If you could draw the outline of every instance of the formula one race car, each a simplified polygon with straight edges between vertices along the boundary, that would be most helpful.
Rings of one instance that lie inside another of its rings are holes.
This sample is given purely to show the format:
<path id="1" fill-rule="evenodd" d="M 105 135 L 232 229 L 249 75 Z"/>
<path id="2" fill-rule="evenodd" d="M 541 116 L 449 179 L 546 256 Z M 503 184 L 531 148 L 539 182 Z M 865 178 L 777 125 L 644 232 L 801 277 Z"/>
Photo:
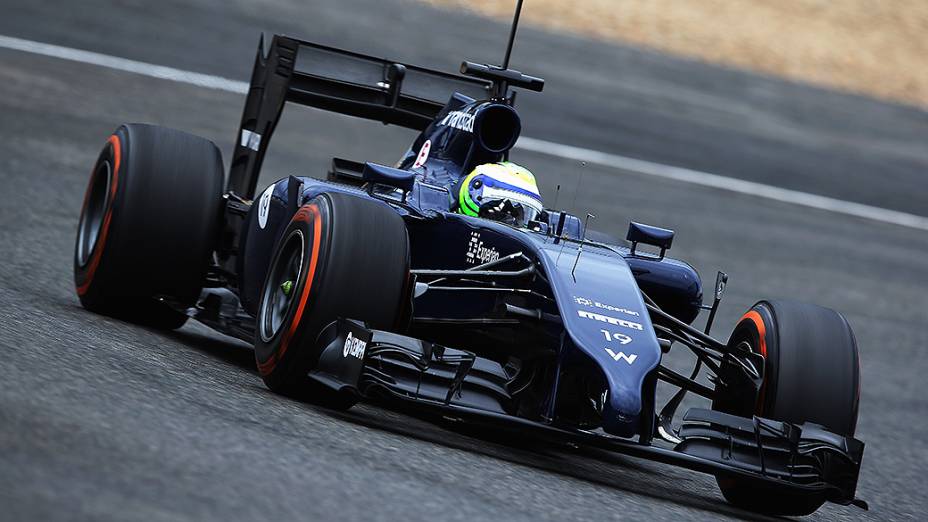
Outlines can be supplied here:
<path id="1" fill-rule="evenodd" d="M 855 494 L 864 444 L 855 438 L 860 383 L 856 340 L 844 316 L 829 309 L 788 301 L 760 301 L 743 316 L 726 343 L 708 335 L 728 277 L 719 273 L 706 306 L 700 277 L 690 265 L 668 257 L 673 231 L 631 222 L 626 246 L 588 229 L 585 220 L 562 211 L 461 213 L 464 202 L 453 184 L 481 165 L 506 160 L 521 131 L 512 88 L 541 92 L 544 81 L 508 68 L 515 23 L 503 67 L 464 62 L 458 76 L 327 47 L 279 35 L 267 47 L 261 39 L 226 187 L 220 150 L 210 141 L 175 130 L 140 124 L 121 125 L 107 141 L 92 172 L 79 223 L 74 264 L 77 293 L 85 308 L 160 328 L 179 328 L 190 316 L 216 330 L 254 343 L 258 373 L 272 390 L 344 409 L 361 399 L 387 401 L 473 423 L 523 431 L 543 439 L 599 447 L 715 475 L 726 500 L 765 514 L 810 514 L 826 501 L 867 507 Z M 286 101 L 422 131 L 395 167 L 335 158 L 325 180 L 292 175 L 256 192 L 261 163 Z M 676 346 L 686 347 L 698 358 L 691 375 L 682 375 L 660 364 L 663 355 Z M 675 427 L 675 411 L 688 391 L 710 400 L 708 409 L 690 408 Z M 660 410 L 655 390 L 659 379 L 680 389 Z M 704 331 L 691 325 L 704 309 L 709 314 Z M 702 369 L 708 370 L 710 386 L 698 381 Z"/>

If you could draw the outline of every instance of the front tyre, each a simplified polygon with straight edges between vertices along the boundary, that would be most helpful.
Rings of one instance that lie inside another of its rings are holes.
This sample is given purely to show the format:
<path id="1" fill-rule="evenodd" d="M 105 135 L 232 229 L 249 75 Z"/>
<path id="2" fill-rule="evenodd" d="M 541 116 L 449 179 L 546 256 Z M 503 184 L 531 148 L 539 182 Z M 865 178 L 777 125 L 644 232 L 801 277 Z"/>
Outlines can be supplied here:
<path id="1" fill-rule="evenodd" d="M 818 424 L 839 435 L 853 436 L 856 428 L 859 400 L 859 356 L 855 337 L 845 317 L 833 310 L 810 304 L 788 301 L 761 301 L 751 308 L 738 323 L 728 342 L 729 350 L 749 350 L 765 357 L 764 381 L 758 395 L 720 385 L 713 409 L 744 417 L 758 416 L 796 424 L 807 422 Z M 726 500 L 739 507 L 766 514 L 794 516 L 811 514 L 825 502 L 824 494 L 798 493 L 792 489 L 741 479 L 719 478 L 717 482 Z"/>
<path id="2" fill-rule="evenodd" d="M 327 325 L 339 318 L 360 320 L 377 329 L 396 329 L 404 316 L 409 276 L 409 256 L 407 232 L 402 218 L 385 203 L 342 193 L 327 193 L 314 198 L 297 211 L 281 236 L 271 262 L 261 296 L 256 328 L 255 356 L 259 372 L 267 386 L 274 391 L 311 400 L 329 407 L 343 409 L 355 404 L 354 397 L 339 394 L 308 379 L 307 375 L 316 365 L 320 354 L 316 344 L 317 337 Z"/>
<path id="3" fill-rule="evenodd" d="M 74 258 L 74 281 L 80 302 L 88 310 L 159 328 L 174 329 L 184 325 L 187 316 L 163 304 L 160 298 L 168 298 L 181 305 L 192 305 L 199 295 L 220 222 L 223 173 L 221 154 L 213 142 L 181 131 L 150 125 L 128 124 L 120 126 L 105 144 L 95 164 L 85 196 L 78 227 Z"/>

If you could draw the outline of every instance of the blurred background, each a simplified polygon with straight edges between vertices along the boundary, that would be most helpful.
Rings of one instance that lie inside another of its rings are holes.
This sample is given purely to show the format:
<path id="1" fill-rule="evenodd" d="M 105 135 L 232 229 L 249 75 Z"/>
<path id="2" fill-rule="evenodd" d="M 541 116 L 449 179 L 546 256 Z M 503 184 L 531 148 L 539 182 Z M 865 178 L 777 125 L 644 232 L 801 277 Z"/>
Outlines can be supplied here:
<path id="1" fill-rule="evenodd" d="M 79 307 L 71 278 L 74 234 L 88 175 L 104 140 L 122 122 L 146 122 L 174 127 L 210 138 L 230 158 L 259 34 L 273 32 L 445 71 L 456 71 L 462 61 L 501 62 L 514 1 L 394 0 L 88 0 L 0 1 L 0 284 L 0 519 L 224 520 L 343 519 L 553 520 L 754 518 L 723 503 L 712 478 L 645 462 L 588 452 L 479 439 L 365 404 L 342 414 L 272 395 L 261 384 L 250 349 L 194 323 L 168 334 L 89 314 Z M 576 214 L 594 213 L 594 227 L 622 238 L 630 219 L 677 230 L 671 256 L 687 260 L 711 283 L 720 268 L 731 276 L 713 333 L 724 339 L 742 312 L 761 298 L 794 298 L 838 309 L 848 317 L 859 341 L 863 384 L 857 437 L 867 442 L 858 492 L 873 511 L 826 506 L 811 519 L 920 519 L 926 510 L 923 490 L 928 405 L 922 385 L 928 364 L 928 148 L 926 2 L 802 1 L 526 0 L 511 67 L 546 79 L 545 93 L 519 93 L 523 137 L 511 158 L 534 171 L 546 200 Z M 289 107 L 276 131 L 259 186 L 291 174 L 323 176 L 333 156 L 393 164 L 415 137 L 407 131 L 314 110 Z M 674 351 L 667 360 L 679 370 L 691 361 Z M 191 73 L 210 75 L 213 87 L 191 83 Z M 152 78 L 153 66 L 166 67 L 172 79 Z"/>
<path id="2" fill-rule="evenodd" d="M 893 0 L 881 2 L 862 0 L 715 0 L 693 1 L 665 0 L 580 0 L 571 2 L 536 0 L 525 14 L 526 20 L 543 27 L 608 41 L 627 43 L 714 63 L 753 70 L 851 92 L 861 93 L 922 107 L 928 106 L 928 68 L 921 66 L 928 54 L 928 4 L 919 0 Z M 425 0 L 434 5 L 468 10 L 498 19 L 512 17 L 509 3 L 490 0 Z"/>

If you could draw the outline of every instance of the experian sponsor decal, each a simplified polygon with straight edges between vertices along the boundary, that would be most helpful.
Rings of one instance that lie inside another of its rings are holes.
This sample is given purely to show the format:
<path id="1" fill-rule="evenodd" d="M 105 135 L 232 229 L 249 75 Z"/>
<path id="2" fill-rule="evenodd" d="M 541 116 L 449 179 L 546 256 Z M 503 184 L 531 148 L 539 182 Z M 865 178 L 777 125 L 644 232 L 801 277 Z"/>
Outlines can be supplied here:
<path id="1" fill-rule="evenodd" d="M 439 125 L 447 126 L 467 132 L 473 132 L 474 119 L 474 115 L 466 112 L 458 111 L 450 111 L 439 123 Z"/>
<path id="2" fill-rule="evenodd" d="M 644 330 L 641 324 L 636 322 L 630 321 L 583 310 L 577 310 L 579 317 L 607 323 L 613 325 L 638 330 Z"/>
<path id="3" fill-rule="evenodd" d="M 466 261 L 470 264 L 482 264 L 498 260 L 500 256 L 499 252 L 495 248 L 485 245 L 482 240 L 479 232 L 473 231 L 471 234 L 466 253 Z"/>
<path id="4" fill-rule="evenodd" d="M 634 316 L 640 316 L 639 312 L 625 308 L 602 303 L 598 301 L 589 299 L 584 297 L 580 297 L 574 296 L 574 300 L 578 305 L 592 307 L 614 312 L 622 313 Z"/>

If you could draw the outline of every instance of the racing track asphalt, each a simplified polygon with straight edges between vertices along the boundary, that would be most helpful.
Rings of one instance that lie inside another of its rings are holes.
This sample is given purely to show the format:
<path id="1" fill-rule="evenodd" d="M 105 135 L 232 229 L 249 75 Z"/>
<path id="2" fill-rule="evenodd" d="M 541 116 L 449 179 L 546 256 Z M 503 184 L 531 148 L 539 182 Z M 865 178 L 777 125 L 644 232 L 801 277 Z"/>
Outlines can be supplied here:
<path id="1" fill-rule="evenodd" d="M 0 420 L 0 519 L 226 520 L 357 519 L 657 520 L 747 518 L 752 515 L 725 505 L 710 478 L 651 463 L 592 452 L 472 436 L 370 405 L 339 414 L 270 394 L 259 382 L 248 347 L 193 324 L 169 335 L 90 314 L 79 307 L 71 283 L 71 247 L 86 176 L 104 138 L 123 120 L 167 124 L 214 139 L 228 157 L 241 108 L 241 96 L 0 49 Z M 872 505 L 871 513 L 827 505 L 813 519 L 918 519 L 927 510 L 921 483 L 927 450 L 923 372 L 928 367 L 925 298 L 928 287 L 928 236 L 923 232 L 568 161 L 522 152 L 515 159 L 533 168 L 550 203 L 560 183 L 559 207 L 596 214 L 597 227 L 621 236 L 629 218 L 677 229 L 673 254 L 691 261 L 709 282 L 719 267 L 732 276 L 715 332 L 723 337 L 740 314 L 759 297 L 794 297 L 836 308 L 847 315 L 859 338 L 864 379 L 858 436 L 868 443 L 858 493 Z M 920 111 L 663 57 L 656 54 L 523 29 L 513 64 L 549 79 L 548 93 L 520 95 L 528 135 L 924 214 L 927 115 Z M 157 12 L 145 2 L 1 5 L 0 33 L 246 80 L 258 30 L 275 30 L 450 70 L 466 48 L 470 59 L 493 60 L 505 36 L 505 27 L 396 0 L 371 3 L 347 1 L 307 7 L 283 1 L 160 3 Z M 391 162 L 410 140 L 408 132 L 295 107 L 284 114 L 261 183 L 292 173 L 320 173 L 332 155 Z M 611 91 L 623 98 L 599 106 Z M 571 89 L 583 85 L 590 88 L 574 97 Z M 687 362 L 674 352 L 671 365 Z"/>

